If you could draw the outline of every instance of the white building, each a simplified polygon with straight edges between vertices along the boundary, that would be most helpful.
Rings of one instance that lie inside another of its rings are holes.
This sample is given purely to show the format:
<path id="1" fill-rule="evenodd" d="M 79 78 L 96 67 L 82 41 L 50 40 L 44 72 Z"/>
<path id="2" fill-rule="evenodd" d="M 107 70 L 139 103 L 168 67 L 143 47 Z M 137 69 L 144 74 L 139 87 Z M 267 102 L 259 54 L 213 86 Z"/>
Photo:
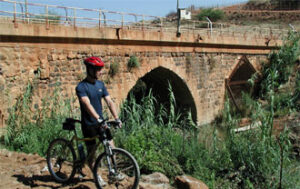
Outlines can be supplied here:
<path id="1" fill-rule="evenodd" d="M 185 9 L 179 9 L 180 11 L 180 19 L 191 19 L 191 12 Z"/>

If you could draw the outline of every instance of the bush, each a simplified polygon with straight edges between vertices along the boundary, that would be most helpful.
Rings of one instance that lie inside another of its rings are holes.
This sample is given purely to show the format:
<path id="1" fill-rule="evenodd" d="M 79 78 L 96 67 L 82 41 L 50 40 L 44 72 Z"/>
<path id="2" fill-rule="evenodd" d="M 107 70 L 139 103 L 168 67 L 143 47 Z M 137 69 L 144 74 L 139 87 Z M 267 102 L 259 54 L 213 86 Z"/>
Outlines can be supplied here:
<path id="1" fill-rule="evenodd" d="M 233 115 L 228 99 L 225 106 L 223 125 L 227 128 L 227 134 L 224 145 L 221 150 L 222 152 L 229 155 L 222 157 L 223 161 L 230 162 L 227 167 L 229 168 L 228 172 L 235 175 L 231 178 L 230 174 L 224 174 L 224 171 L 219 172 L 223 177 L 227 177 L 231 179 L 235 179 L 238 184 L 243 186 L 243 188 L 250 185 L 258 186 L 262 188 L 268 188 L 277 186 L 278 182 L 274 182 L 274 177 L 278 179 L 277 174 L 280 171 L 281 159 L 282 157 L 287 164 L 290 160 L 289 153 L 290 155 L 290 145 L 287 137 L 289 133 L 284 132 L 279 136 L 284 140 L 278 140 L 272 135 L 270 135 L 273 126 L 273 122 L 271 118 L 272 114 L 267 110 L 263 109 L 260 103 L 256 101 L 252 101 L 252 106 L 249 106 L 253 123 L 261 123 L 257 129 L 253 129 L 242 133 L 237 133 L 232 130 L 238 127 L 238 120 L 234 114 Z M 283 146 L 284 156 L 281 155 L 281 146 Z M 221 167 L 223 165 L 216 164 Z M 228 158 L 228 161 L 224 160 Z"/>
<path id="2" fill-rule="evenodd" d="M 262 78 L 264 78 L 261 82 L 261 92 L 260 96 L 263 98 L 267 96 L 270 91 L 277 91 L 279 87 L 287 82 L 290 77 L 291 74 L 294 66 L 297 59 L 300 54 L 300 45 L 299 47 L 300 36 L 299 34 L 290 32 L 288 36 L 285 40 L 285 44 L 281 47 L 279 51 L 270 53 L 269 58 L 268 56 L 269 61 L 268 63 L 263 65 L 262 74 Z"/>
<path id="3" fill-rule="evenodd" d="M 200 13 L 197 16 L 198 20 L 202 21 L 206 21 L 206 17 L 207 17 L 213 22 L 217 21 L 224 18 L 225 15 L 223 11 L 222 10 L 209 8 L 210 9 L 202 9 Z"/>
<path id="4" fill-rule="evenodd" d="M 127 64 L 128 69 L 130 72 L 132 68 L 136 68 L 140 66 L 140 64 L 137 57 L 133 55 L 134 56 L 130 56 L 130 58 Z"/>
<path id="5" fill-rule="evenodd" d="M 120 64 L 119 63 L 116 59 L 113 63 L 110 63 L 109 75 L 112 77 L 114 77 L 119 71 Z"/>
<path id="6" fill-rule="evenodd" d="M 48 20 L 49 21 L 47 22 L 56 24 L 60 23 L 61 17 L 62 16 L 58 15 L 58 13 L 51 11 L 49 11 L 47 16 L 46 14 L 43 15 L 38 15 L 33 17 L 35 18 L 31 19 L 35 22 L 45 22 L 47 18 Z"/>

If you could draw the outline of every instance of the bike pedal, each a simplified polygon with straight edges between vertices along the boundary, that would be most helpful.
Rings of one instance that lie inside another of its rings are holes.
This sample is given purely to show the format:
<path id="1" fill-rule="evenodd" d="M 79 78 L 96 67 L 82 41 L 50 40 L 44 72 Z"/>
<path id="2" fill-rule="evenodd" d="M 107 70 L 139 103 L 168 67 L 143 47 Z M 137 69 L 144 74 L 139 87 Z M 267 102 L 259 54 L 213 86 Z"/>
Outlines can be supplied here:
<path id="1" fill-rule="evenodd" d="M 78 172 L 79 176 L 78 175 L 79 179 L 81 179 L 85 177 L 87 176 L 81 171 L 83 170 L 79 170 Z"/>
<path id="2" fill-rule="evenodd" d="M 87 175 L 82 174 L 79 174 L 78 178 L 81 179 L 82 179 Z"/>
<path id="3" fill-rule="evenodd" d="M 108 176 L 109 178 L 109 180 L 114 181 L 121 181 L 125 179 L 125 175 L 120 173 L 116 173 L 118 174 L 112 174 Z"/>

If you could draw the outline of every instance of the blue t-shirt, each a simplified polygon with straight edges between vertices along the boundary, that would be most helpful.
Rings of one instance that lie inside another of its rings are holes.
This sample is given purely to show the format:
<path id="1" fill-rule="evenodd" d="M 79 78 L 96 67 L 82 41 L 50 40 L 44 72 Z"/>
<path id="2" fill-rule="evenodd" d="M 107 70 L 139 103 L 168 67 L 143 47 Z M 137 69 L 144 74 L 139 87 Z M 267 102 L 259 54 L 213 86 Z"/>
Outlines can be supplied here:
<path id="1" fill-rule="evenodd" d="M 102 119 L 103 119 L 101 98 L 102 99 L 104 97 L 109 95 L 105 86 L 103 82 L 98 80 L 97 79 L 95 83 L 91 83 L 86 80 L 83 80 L 77 85 L 76 89 L 76 93 L 79 99 L 82 97 L 87 96 L 89 99 L 92 106 Z M 97 120 L 91 116 L 89 114 L 84 106 L 80 101 L 81 116 L 82 124 L 83 125 L 91 126 L 97 124 Z"/>

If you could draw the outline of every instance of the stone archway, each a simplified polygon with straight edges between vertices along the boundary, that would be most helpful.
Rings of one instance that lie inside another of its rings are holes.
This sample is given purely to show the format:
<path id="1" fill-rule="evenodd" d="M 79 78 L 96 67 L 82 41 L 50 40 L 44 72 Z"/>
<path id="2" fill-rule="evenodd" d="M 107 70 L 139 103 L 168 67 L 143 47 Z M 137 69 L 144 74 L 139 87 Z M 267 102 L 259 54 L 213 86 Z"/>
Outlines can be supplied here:
<path id="1" fill-rule="evenodd" d="M 255 81 L 254 87 L 251 87 L 248 81 L 252 76 L 254 74 L 257 72 L 246 56 L 242 56 L 238 63 L 233 70 L 228 78 L 225 79 L 226 83 L 226 87 L 237 109 L 241 109 L 240 108 L 242 97 L 242 92 L 250 93 L 252 95 L 256 96 L 257 91 L 256 82 L 258 81 Z"/>
<path id="2" fill-rule="evenodd" d="M 161 66 L 160 66 L 147 73 L 137 81 L 134 87 L 129 91 L 128 96 L 131 92 L 139 102 L 143 95 L 148 93 L 151 89 L 154 96 L 160 104 L 165 104 L 168 108 L 169 104 L 169 85 L 171 85 L 175 98 L 177 107 L 176 111 L 185 116 L 188 111 L 191 111 L 192 118 L 195 123 L 197 122 L 197 112 L 195 103 L 192 95 L 187 85 L 177 74 L 170 70 Z"/>

